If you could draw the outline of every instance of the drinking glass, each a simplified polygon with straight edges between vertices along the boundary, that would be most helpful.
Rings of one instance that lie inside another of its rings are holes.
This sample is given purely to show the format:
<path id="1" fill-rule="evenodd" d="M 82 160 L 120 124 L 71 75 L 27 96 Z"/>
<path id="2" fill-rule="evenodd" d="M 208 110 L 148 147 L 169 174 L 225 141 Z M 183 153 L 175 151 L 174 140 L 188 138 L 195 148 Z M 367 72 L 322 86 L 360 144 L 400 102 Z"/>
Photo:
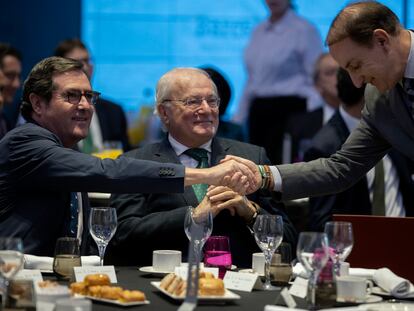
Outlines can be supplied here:
<path id="1" fill-rule="evenodd" d="M 258 215 L 255 222 L 253 227 L 254 235 L 256 242 L 264 254 L 265 260 L 265 283 L 263 288 L 266 290 L 277 290 L 278 288 L 271 285 L 270 274 L 270 266 L 273 254 L 282 241 L 283 235 L 283 220 L 281 216 L 273 215 Z"/>
<path id="2" fill-rule="evenodd" d="M 317 232 L 301 232 L 299 236 L 297 247 L 297 257 L 309 275 L 307 299 L 309 306 L 312 310 L 316 308 L 315 301 L 315 292 L 317 279 L 320 272 L 325 265 L 329 257 L 328 250 L 327 242 L 327 238 L 325 233 Z"/>
<path id="3" fill-rule="evenodd" d="M 78 238 L 70 237 L 63 237 L 57 239 L 54 258 L 53 263 L 53 270 L 57 277 L 61 279 L 68 280 L 72 277 L 73 273 L 73 267 L 77 266 L 81 266 L 81 260 L 79 242 Z"/>
<path id="4" fill-rule="evenodd" d="M 204 244 L 211 234 L 213 229 L 213 218 L 210 210 L 203 213 L 199 213 L 196 217 L 194 212 L 194 208 L 188 207 L 185 217 L 184 224 L 184 230 L 188 238 L 191 242 L 191 230 L 192 226 L 197 226 L 201 227 L 203 233 L 203 237 L 199 241 L 198 239 L 194 241 L 195 251 L 196 256 L 200 261 L 201 250 Z"/>
<path id="5" fill-rule="evenodd" d="M 0 274 L 4 280 L 3 284 L 4 286 L 2 304 L 3 308 L 7 305 L 8 295 L 8 288 L 9 282 L 17 273 L 21 269 L 23 265 L 24 259 L 24 253 L 22 240 L 19 238 L 14 238 L 0 237 Z"/>
<path id="6" fill-rule="evenodd" d="M 228 236 L 211 236 L 206 242 L 204 249 L 204 265 L 207 267 L 217 267 L 219 270 L 219 278 L 223 279 L 227 269 L 228 270 L 231 269 L 232 262 L 232 258 L 230 250 L 230 244 Z"/>
<path id="7" fill-rule="evenodd" d="M 100 265 L 103 266 L 104 257 L 106 248 L 109 242 L 115 234 L 117 226 L 117 217 L 115 208 L 103 207 L 97 208 L 91 208 L 89 219 L 89 230 L 98 247 L 100 259 Z"/>
<path id="8" fill-rule="evenodd" d="M 326 222 L 324 230 L 327 236 L 329 250 L 329 254 L 333 262 L 334 266 L 334 270 L 335 276 L 340 276 L 340 266 L 343 261 L 348 257 L 351 252 L 353 245 L 353 234 L 352 223 L 348 222 L 338 222 L 335 221 L 331 222 Z"/>
<path id="9" fill-rule="evenodd" d="M 273 256 L 270 268 L 271 279 L 273 284 L 277 286 L 287 286 L 292 276 L 292 254 L 291 245 L 286 242 L 282 242 L 278 248 Z"/>

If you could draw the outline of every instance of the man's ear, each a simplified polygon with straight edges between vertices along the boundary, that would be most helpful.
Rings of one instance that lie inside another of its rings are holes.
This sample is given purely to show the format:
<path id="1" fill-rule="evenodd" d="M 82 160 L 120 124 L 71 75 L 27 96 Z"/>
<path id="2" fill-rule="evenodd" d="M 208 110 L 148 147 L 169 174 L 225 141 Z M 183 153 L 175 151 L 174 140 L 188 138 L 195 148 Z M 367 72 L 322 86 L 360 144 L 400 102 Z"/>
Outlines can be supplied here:
<path id="1" fill-rule="evenodd" d="M 373 32 L 373 40 L 374 44 L 376 44 L 387 50 L 389 50 L 390 40 L 390 36 L 385 30 L 381 29 L 375 29 Z"/>
<path id="2" fill-rule="evenodd" d="M 162 122 L 167 126 L 169 123 L 168 115 L 167 114 L 166 107 L 162 104 L 161 104 L 157 106 L 157 108 L 158 114 Z"/>
<path id="3" fill-rule="evenodd" d="M 31 93 L 29 96 L 29 100 L 32 106 L 32 108 L 35 114 L 37 115 L 41 115 L 42 113 L 43 107 L 42 107 L 44 100 L 43 98 L 34 93 Z"/>

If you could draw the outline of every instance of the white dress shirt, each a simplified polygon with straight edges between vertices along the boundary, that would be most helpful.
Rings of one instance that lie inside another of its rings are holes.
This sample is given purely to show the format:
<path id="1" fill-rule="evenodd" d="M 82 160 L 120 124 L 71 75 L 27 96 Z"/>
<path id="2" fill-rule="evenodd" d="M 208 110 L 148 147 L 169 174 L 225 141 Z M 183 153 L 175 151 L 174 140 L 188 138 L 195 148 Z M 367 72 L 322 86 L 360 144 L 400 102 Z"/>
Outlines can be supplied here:
<path id="1" fill-rule="evenodd" d="M 182 144 L 175 139 L 169 134 L 168 135 L 168 139 L 173 149 L 179 158 L 181 164 L 185 166 L 186 167 L 192 168 L 196 168 L 198 164 L 198 161 L 184 153 L 186 150 L 190 149 L 190 148 Z M 206 143 L 198 147 L 199 148 L 207 150 L 208 156 L 208 161 L 210 166 L 211 164 L 211 144 L 212 140 L 211 140 Z"/>

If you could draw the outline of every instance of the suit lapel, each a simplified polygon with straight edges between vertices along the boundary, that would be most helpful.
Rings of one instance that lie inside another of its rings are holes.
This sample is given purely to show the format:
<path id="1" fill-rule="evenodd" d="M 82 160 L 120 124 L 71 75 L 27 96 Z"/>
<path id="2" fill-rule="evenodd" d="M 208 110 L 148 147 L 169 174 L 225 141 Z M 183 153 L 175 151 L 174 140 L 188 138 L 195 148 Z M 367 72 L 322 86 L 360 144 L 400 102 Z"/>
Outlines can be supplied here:
<path id="1" fill-rule="evenodd" d="M 226 141 L 219 138 L 214 138 L 212 142 L 211 149 L 212 147 L 211 160 L 211 166 L 217 165 L 227 154 L 231 154 L 230 149 L 231 147 Z"/>
<path id="2" fill-rule="evenodd" d="M 168 163 L 172 163 L 181 164 L 179 159 L 167 138 L 165 138 L 158 144 L 158 148 L 154 148 L 154 159 L 158 159 L 158 162 Z M 198 205 L 198 201 L 193 189 L 191 186 L 184 188 L 184 194 L 176 194 L 182 196 L 187 205 L 195 207 Z"/>
<path id="3" fill-rule="evenodd" d="M 398 121 L 396 120 L 407 133 L 411 138 L 414 138 L 414 122 L 410 114 L 407 109 L 405 102 L 409 100 L 408 99 L 401 86 L 398 83 L 395 88 L 388 94 L 390 98 L 388 102 L 392 111 L 394 115 L 394 120 L 396 115 L 398 117 Z"/>

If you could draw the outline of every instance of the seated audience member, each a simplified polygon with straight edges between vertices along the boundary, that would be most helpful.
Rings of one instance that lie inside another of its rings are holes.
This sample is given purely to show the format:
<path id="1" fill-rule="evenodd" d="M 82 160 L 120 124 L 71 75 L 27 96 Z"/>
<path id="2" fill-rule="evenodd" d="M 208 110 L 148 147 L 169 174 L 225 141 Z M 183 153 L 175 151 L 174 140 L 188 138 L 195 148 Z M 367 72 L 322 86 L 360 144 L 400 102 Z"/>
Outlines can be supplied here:
<path id="1" fill-rule="evenodd" d="M 43 60 L 34 67 L 25 81 L 23 91 L 22 115 L 28 122 L 8 132 L 0 141 L 0 236 L 22 238 L 26 253 L 37 255 L 53 256 L 56 239 L 62 236 L 77 236 L 82 239 L 82 250 L 86 253 L 88 232 L 86 219 L 89 211 L 87 199 L 81 192 L 146 192 L 184 192 L 184 186 L 196 183 L 221 184 L 228 185 L 239 191 L 249 190 L 248 186 L 250 182 L 254 183 L 251 171 L 245 167 L 234 162 L 229 166 L 225 163 L 215 167 L 202 170 L 187 168 L 180 164 L 172 164 L 138 160 L 126 157 L 115 160 L 108 159 L 104 160 L 73 150 L 72 147 L 81 139 L 87 136 L 90 122 L 99 93 L 92 91 L 88 76 L 83 72 L 81 62 L 59 57 L 51 57 Z"/>
<path id="2" fill-rule="evenodd" d="M 224 235 L 229 236 L 234 264 L 243 267 L 251 267 L 251 253 L 260 251 L 249 228 L 254 222 L 257 214 L 280 214 L 284 220 L 284 239 L 295 247 L 296 241 L 296 231 L 282 210 L 283 205 L 275 203 L 269 192 L 260 190 L 246 197 L 238 194 L 225 187 L 214 187 L 218 200 L 211 201 L 199 192 L 188 186 L 183 194 L 173 195 L 160 192 L 156 194 L 135 193 L 126 195 L 113 193 L 110 206 L 117 208 L 118 220 L 118 229 L 107 252 L 114 263 L 122 265 L 151 265 L 152 251 L 158 249 L 174 249 L 181 250 L 186 258 L 188 247 L 188 240 L 184 232 L 184 218 L 188 206 L 194 206 L 196 215 L 210 209 L 214 219 L 212 235 Z M 187 167 L 215 165 L 228 154 L 240 156 L 257 163 L 269 163 L 264 148 L 232 140 L 215 137 L 216 131 L 219 124 L 219 99 L 216 87 L 210 77 L 205 71 L 194 68 L 176 68 L 163 75 L 157 84 L 156 97 L 156 110 L 169 135 L 164 140 L 126 153 L 124 157 L 163 162 L 181 163 Z"/>
<path id="3" fill-rule="evenodd" d="M 219 118 L 220 120 L 216 136 L 226 138 L 232 139 L 240 141 L 245 141 L 245 135 L 243 129 L 243 127 L 236 123 L 230 121 L 226 121 L 222 119 L 222 118 L 226 112 L 226 110 L 231 99 L 231 88 L 228 82 L 222 74 L 217 70 L 213 68 L 207 67 L 203 67 L 202 69 L 207 72 L 213 81 L 217 88 L 220 99 L 219 114 Z"/>
<path id="4" fill-rule="evenodd" d="M 104 148 L 104 142 L 117 141 L 121 143 L 124 151 L 126 151 L 130 149 L 127 133 L 127 123 L 124 111 L 121 106 L 103 98 L 99 98 L 95 107 L 96 112 L 91 122 L 90 132 L 87 138 L 79 142 L 79 149 L 86 153 L 90 153 L 103 150 Z M 84 70 L 91 81 L 93 73 L 93 66 L 90 55 L 85 45 L 80 40 L 75 38 L 76 39 L 68 39 L 59 43 L 55 50 L 54 55 L 62 57 L 74 59 L 80 61 L 83 65 Z"/>
<path id="5" fill-rule="evenodd" d="M 286 132 L 287 138 L 290 138 L 291 146 L 291 155 L 284 162 L 295 162 L 302 161 L 304 153 L 309 146 L 312 138 L 333 115 L 339 106 L 341 101 L 338 96 L 337 87 L 336 89 L 337 80 L 336 76 L 339 66 L 329 53 L 323 53 L 316 62 L 313 77 L 315 87 L 319 93 L 323 102 L 322 106 L 310 112 L 295 115 L 289 119 Z"/>
<path id="6" fill-rule="evenodd" d="M 349 214 L 399 216 L 414 216 L 414 184 L 412 180 L 410 171 L 411 161 L 393 148 L 375 168 L 371 169 L 367 175 L 346 191 L 336 194 L 310 198 L 310 230 L 323 231 L 324 224 L 332 219 L 332 214 Z M 305 154 L 305 160 L 307 161 L 323 157 L 328 157 L 340 149 L 342 145 L 359 122 L 364 104 L 364 87 L 358 89 L 353 85 L 348 73 L 341 68 L 338 72 L 338 94 L 342 102 L 339 109 L 329 121 L 315 136 L 309 149 Z M 377 191 L 376 184 L 381 190 Z M 382 179 L 380 183 L 379 175 Z"/>
<path id="7" fill-rule="evenodd" d="M 14 47 L 9 44 L 5 43 L 0 43 L 0 68 L 6 78 L 6 84 L 4 87 L 3 92 L 4 106 L 3 110 L 7 128 L 8 131 L 15 127 L 18 122 L 19 115 L 20 109 L 20 103 L 16 101 L 16 95 L 21 86 L 22 57 L 20 52 Z"/>
<path id="8" fill-rule="evenodd" d="M 6 120 L 5 119 L 3 115 L 4 98 L 3 91 L 4 93 L 4 89 L 7 83 L 7 79 L 1 70 L 0 71 L 0 139 L 6 134 L 7 130 Z"/>

